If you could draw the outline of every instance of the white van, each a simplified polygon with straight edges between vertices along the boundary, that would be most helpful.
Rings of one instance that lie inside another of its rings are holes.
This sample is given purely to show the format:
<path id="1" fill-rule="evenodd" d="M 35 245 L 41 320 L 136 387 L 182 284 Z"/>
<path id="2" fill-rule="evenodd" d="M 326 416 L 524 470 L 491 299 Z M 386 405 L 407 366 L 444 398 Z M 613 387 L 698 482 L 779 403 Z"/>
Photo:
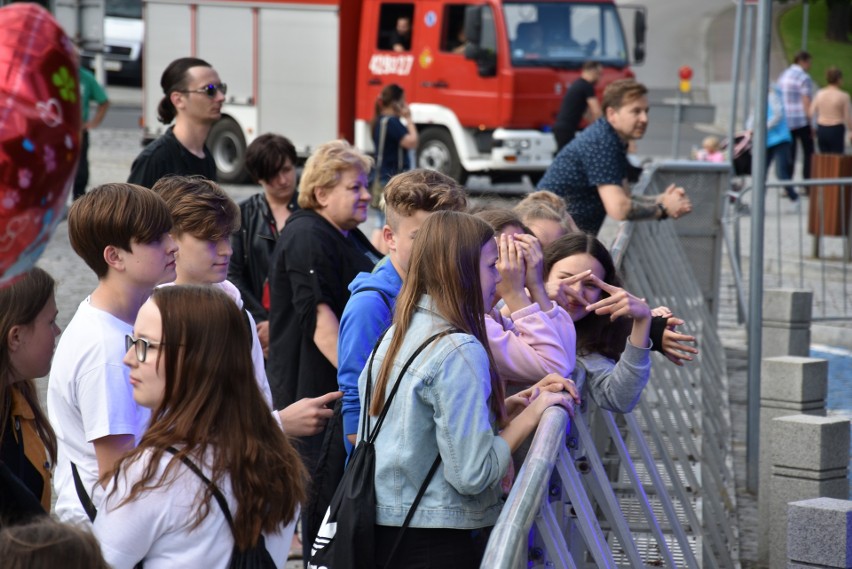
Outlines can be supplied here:
<path id="1" fill-rule="evenodd" d="M 144 34 L 144 26 L 142 18 L 142 0 L 106 0 L 105 7 L 104 36 L 104 67 L 109 79 L 117 78 L 141 86 L 142 66 L 142 46 Z M 83 50 L 82 56 L 83 64 L 92 69 L 94 53 Z"/>

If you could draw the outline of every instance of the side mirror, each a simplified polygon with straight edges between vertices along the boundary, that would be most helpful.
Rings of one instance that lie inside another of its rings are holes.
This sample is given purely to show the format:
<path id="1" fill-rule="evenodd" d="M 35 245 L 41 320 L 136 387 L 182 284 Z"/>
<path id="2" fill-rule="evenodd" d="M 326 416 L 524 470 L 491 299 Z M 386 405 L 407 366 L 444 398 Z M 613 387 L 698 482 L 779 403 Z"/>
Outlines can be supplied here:
<path id="1" fill-rule="evenodd" d="M 493 50 L 481 48 L 482 31 L 483 9 L 481 6 L 468 6 L 465 8 L 464 31 L 466 43 L 464 51 L 465 58 L 476 62 L 478 73 L 481 77 L 491 77 L 496 75 L 496 56 Z"/>
<path id="2" fill-rule="evenodd" d="M 645 58 L 646 30 L 647 30 L 646 13 L 642 10 L 638 10 L 635 15 L 634 20 L 634 35 L 635 39 L 634 54 L 634 59 L 635 63 L 642 63 Z"/>

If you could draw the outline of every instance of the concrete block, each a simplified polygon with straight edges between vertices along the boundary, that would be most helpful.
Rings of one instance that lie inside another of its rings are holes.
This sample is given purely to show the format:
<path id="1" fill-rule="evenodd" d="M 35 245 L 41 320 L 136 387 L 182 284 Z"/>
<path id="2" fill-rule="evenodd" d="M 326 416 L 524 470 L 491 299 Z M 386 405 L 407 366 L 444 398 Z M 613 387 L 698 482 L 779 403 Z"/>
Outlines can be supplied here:
<path id="1" fill-rule="evenodd" d="M 807 472 L 824 471 L 847 468 L 849 458 L 848 453 L 850 442 L 850 420 L 838 416 L 824 417 L 809 415 L 793 415 L 774 419 L 771 431 L 771 464 L 775 467 L 781 467 L 803 471 L 801 475 L 808 476 Z"/>
<path id="2" fill-rule="evenodd" d="M 849 483 L 845 476 L 845 469 L 842 476 L 827 480 L 810 480 L 780 476 L 773 473 L 771 480 L 771 502 L 769 510 L 770 520 L 769 543 L 769 565 L 771 569 L 787 567 L 787 540 L 788 528 L 787 507 L 788 503 L 808 499 L 823 497 L 830 497 L 840 499 L 845 498 L 848 494 Z"/>
<path id="3" fill-rule="evenodd" d="M 761 364 L 761 406 L 777 406 L 782 402 L 798 405 L 821 402 L 823 407 L 827 393 L 828 379 L 828 361 L 824 359 L 787 355 L 776 357 L 764 357 Z M 783 408 L 790 408 L 790 405 L 779 405 Z"/>
<path id="4" fill-rule="evenodd" d="M 802 328 L 772 327 L 765 322 L 762 331 L 762 357 L 771 357 L 791 355 L 807 357 L 810 352 L 810 330 L 807 326 Z"/>
<path id="5" fill-rule="evenodd" d="M 822 497 L 814 499 L 792 502 L 788 506 L 787 552 L 789 561 L 805 563 L 810 567 L 821 566 L 846 569 L 852 567 L 852 501 Z"/>
<path id="6" fill-rule="evenodd" d="M 793 289 L 765 289 L 763 296 L 763 321 L 792 322 L 803 322 L 810 323 L 812 316 L 812 303 L 813 295 L 812 291 Z"/>

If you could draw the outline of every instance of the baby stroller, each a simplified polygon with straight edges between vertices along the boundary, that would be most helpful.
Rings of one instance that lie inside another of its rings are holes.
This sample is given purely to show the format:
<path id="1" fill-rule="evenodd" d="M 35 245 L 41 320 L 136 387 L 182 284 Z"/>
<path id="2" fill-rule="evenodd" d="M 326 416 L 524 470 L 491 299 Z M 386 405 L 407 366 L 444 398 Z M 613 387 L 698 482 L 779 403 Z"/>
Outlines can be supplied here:
<path id="1" fill-rule="evenodd" d="M 750 176 L 752 164 L 752 135 L 750 131 L 745 131 L 734 136 L 733 156 L 734 174 L 739 177 Z M 729 145 L 727 139 L 720 144 L 721 150 L 727 150 Z"/>
<path id="2" fill-rule="evenodd" d="M 730 190 L 728 193 L 729 201 L 735 205 L 735 209 L 741 213 L 748 213 L 748 206 L 741 201 L 743 188 L 747 185 L 745 178 L 751 175 L 752 165 L 752 133 L 749 131 L 744 131 L 734 136 L 733 155 L 733 166 L 735 179 L 732 180 Z M 727 138 L 720 145 L 721 149 L 726 150 L 729 146 Z"/>

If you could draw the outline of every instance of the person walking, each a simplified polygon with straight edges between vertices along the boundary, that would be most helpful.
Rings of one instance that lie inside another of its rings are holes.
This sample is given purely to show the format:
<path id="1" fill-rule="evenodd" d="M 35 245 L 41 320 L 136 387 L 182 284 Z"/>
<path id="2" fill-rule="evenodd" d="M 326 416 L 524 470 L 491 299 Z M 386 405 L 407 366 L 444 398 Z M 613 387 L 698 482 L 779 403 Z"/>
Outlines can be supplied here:
<path id="1" fill-rule="evenodd" d="M 77 199 L 83 195 L 88 184 L 89 176 L 88 150 L 89 146 L 89 131 L 98 127 L 102 122 L 109 108 L 110 104 L 108 97 L 104 89 L 97 81 L 91 71 L 81 66 L 79 70 L 82 130 L 79 161 L 73 188 L 73 199 Z M 90 120 L 91 105 L 92 101 L 98 105 L 94 116 Z"/>
<path id="2" fill-rule="evenodd" d="M 794 57 L 794 61 L 779 77 L 778 81 L 786 122 L 792 136 L 791 155 L 792 164 L 796 164 L 797 144 L 802 146 L 803 162 L 802 177 L 808 180 L 811 176 L 811 157 L 814 151 L 813 136 L 810 113 L 811 103 L 814 97 L 814 84 L 808 73 L 811 66 L 812 58 L 808 52 L 800 51 Z"/>
<path id="3" fill-rule="evenodd" d="M 827 70 L 826 75 L 827 86 L 819 90 L 811 103 L 810 112 L 816 123 L 816 131 L 818 147 L 821 153 L 844 154 L 846 134 L 848 131 L 852 141 L 852 108 L 850 108 L 850 95 L 841 89 L 842 83 L 842 72 L 836 67 L 832 66 Z"/>

